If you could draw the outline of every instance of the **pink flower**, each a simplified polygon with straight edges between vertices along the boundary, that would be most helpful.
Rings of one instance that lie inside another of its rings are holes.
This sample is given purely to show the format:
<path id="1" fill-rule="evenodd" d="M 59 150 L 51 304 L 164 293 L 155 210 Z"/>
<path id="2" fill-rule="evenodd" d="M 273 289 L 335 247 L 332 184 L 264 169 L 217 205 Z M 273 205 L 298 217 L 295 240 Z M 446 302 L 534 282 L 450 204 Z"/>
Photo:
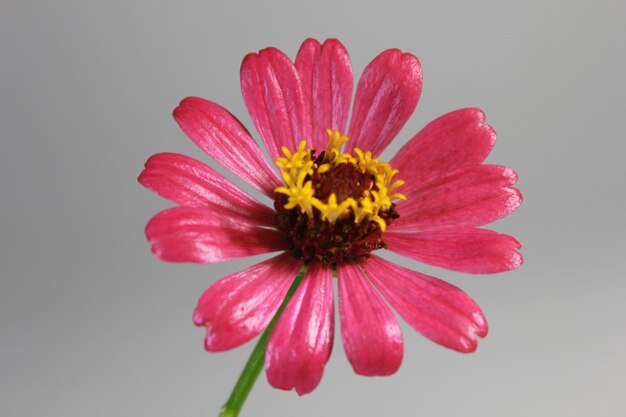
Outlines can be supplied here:
<path id="1" fill-rule="evenodd" d="M 201 297 L 194 313 L 194 324 L 206 327 L 205 348 L 212 352 L 229 350 L 251 340 L 266 328 L 282 302 L 295 276 L 306 266 L 304 278 L 270 336 L 266 352 L 266 374 L 272 386 L 304 394 L 313 390 L 319 383 L 332 349 L 334 330 L 333 276 L 336 271 L 343 346 L 356 373 L 363 375 L 390 375 L 397 371 L 403 358 L 403 338 L 393 308 L 411 327 L 438 344 L 464 353 L 476 350 L 478 337 L 487 335 L 487 323 L 478 305 L 459 288 L 433 277 L 400 266 L 372 253 L 382 248 L 431 265 L 468 273 L 497 273 L 521 266 L 520 244 L 512 237 L 479 227 L 514 212 L 523 199 L 514 185 L 518 176 L 509 168 L 484 163 L 497 138 L 481 110 L 467 107 L 441 116 L 419 132 L 387 163 L 378 158 L 412 115 L 421 93 L 422 73 L 418 58 L 394 48 L 381 53 L 365 69 L 358 83 L 349 126 L 347 122 L 354 84 L 351 63 L 343 44 L 331 38 L 322 44 L 310 38 L 303 43 L 294 62 L 279 50 L 271 47 L 245 57 L 241 67 L 241 87 L 246 106 L 272 161 L 268 161 L 248 131 L 229 111 L 202 98 L 186 97 L 174 111 L 174 118 L 190 139 L 213 159 L 274 201 L 273 209 L 261 203 L 203 163 L 182 154 L 162 153 L 149 157 L 139 183 L 179 205 L 156 214 L 145 229 L 155 255 L 163 261 L 211 263 L 271 252 L 282 253 L 216 282 Z"/>

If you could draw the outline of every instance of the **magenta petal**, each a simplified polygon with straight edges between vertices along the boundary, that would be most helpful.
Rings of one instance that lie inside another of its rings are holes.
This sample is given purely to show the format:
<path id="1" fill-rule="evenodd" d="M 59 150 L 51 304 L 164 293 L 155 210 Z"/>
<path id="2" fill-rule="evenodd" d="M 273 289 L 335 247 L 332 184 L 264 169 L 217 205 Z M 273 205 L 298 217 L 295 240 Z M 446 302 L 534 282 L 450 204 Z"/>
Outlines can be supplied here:
<path id="1" fill-rule="evenodd" d="M 278 231 L 257 226 L 244 217 L 197 207 L 174 207 L 160 212 L 151 219 L 146 227 L 146 236 L 152 244 L 152 251 L 160 260 L 175 262 L 211 263 L 282 250 L 286 247 L 285 241 Z"/>
<path id="2" fill-rule="evenodd" d="M 266 372 L 269 383 L 276 388 L 287 390 L 295 389 L 299 396 L 308 393 L 315 389 L 321 380 L 324 368 L 331 354 L 334 330 L 334 301 L 332 283 L 332 269 L 319 263 L 312 263 L 302 281 L 271 334 L 266 351 Z"/>
<path id="3" fill-rule="evenodd" d="M 273 161 L 284 155 L 280 147 L 285 146 L 292 151 L 296 149 L 299 142 L 311 138 L 311 125 L 310 114 L 307 109 L 299 75 L 294 65 L 287 56 L 276 48 L 267 48 L 256 54 L 248 54 L 242 62 L 240 74 L 242 94 L 250 115 Z"/>
<path id="4" fill-rule="evenodd" d="M 399 369 L 403 356 L 403 337 L 396 317 L 372 286 L 357 264 L 346 263 L 337 267 L 339 294 L 339 306 L 342 340 L 346 354 L 354 370 L 358 374 L 368 376 L 376 376 L 391 375 Z"/>
<path id="5" fill-rule="evenodd" d="M 345 133 L 346 125 L 352 97 L 353 83 L 352 64 L 345 48 L 337 39 L 327 39 L 322 46 L 316 39 L 307 39 L 303 43 L 296 57 L 295 65 L 300 75 L 307 106 L 311 115 L 312 131 L 312 149 L 320 151 L 325 149 L 328 141 L 327 129 Z"/>
<path id="6" fill-rule="evenodd" d="M 409 180 L 399 191 L 408 196 L 408 200 L 398 203 L 397 208 L 400 217 L 393 225 L 394 230 L 411 230 L 453 227 L 471 227 L 484 225 L 506 216 L 518 208 L 522 201 L 522 194 L 515 188 L 511 187 L 517 180 L 517 174 L 509 168 L 495 165 L 470 165 L 456 170 L 442 177 L 436 177 L 430 180 L 416 185 Z"/>
<path id="7" fill-rule="evenodd" d="M 489 230 L 473 228 L 462 228 L 449 230 L 406 233 L 387 231 L 384 236 L 384 240 L 389 250 L 418 261 L 455 271 L 477 274 L 484 274 L 501 272 L 518 268 L 523 262 L 522 256 L 518 251 L 521 247 L 518 241 L 509 235 L 499 233 Z"/>
<path id="8" fill-rule="evenodd" d="M 363 265 L 367 275 L 381 293 L 404 320 L 417 331 L 426 337 L 439 344 L 458 351 L 467 353 L 475 350 L 477 346 L 476 336 L 483 337 L 487 335 L 488 329 L 487 323 L 479 306 L 465 293 L 457 287 L 436 278 L 407 269 L 374 255 Z"/>
<path id="9" fill-rule="evenodd" d="M 205 152 L 219 163 L 268 196 L 274 198 L 274 189 L 282 183 L 267 161 L 258 145 L 254 142 L 249 133 L 241 123 L 229 111 L 214 103 L 197 97 L 188 97 L 174 110 L 173 115 L 178 124 L 191 140 Z"/>
<path id="10" fill-rule="evenodd" d="M 485 116 L 482 110 L 475 108 L 464 108 L 444 115 L 432 121 L 405 144 L 390 162 L 393 167 L 399 170 L 398 178 L 410 179 L 412 184 L 417 186 L 428 178 L 452 171 L 469 164 L 479 164 L 483 162 L 490 152 L 496 142 L 496 135 L 491 126 L 484 124 Z"/>
<path id="11" fill-rule="evenodd" d="M 273 226 L 275 222 L 275 216 L 273 210 L 254 199 L 221 175 L 203 163 L 185 155 L 170 153 L 162 153 L 151 156 L 147 161 L 144 169 L 137 180 L 147 188 L 172 201 L 182 206 L 203 207 L 225 211 L 239 214 L 260 225 Z"/>
<path id="12" fill-rule="evenodd" d="M 225 277 L 216 282 L 202 295 L 194 312 L 194 323 L 198 326 L 207 326 L 207 331 L 205 341 L 205 348 L 211 352 L 228 350 L 236 347 L 252 339 L 267 327 L 282 302 L 293 280 L 302 266 L 302 262 L 287 254 L 282 254 L 241 271 Z"/>
<path id="13" fill-rule="evenodd" d="M 354 107 L 349 129 L 350 140 L 346 145 L 346 151 L 350 152 L 356 147 L 360 148 L 365 151 L 370 151 L 376 156 L 382 152 L 399 132 L 413 112 L 418 102 L 422 87 L 422 73 L 421 66 L 417 58 L 412 55 L 396 49 L 391 49 L 383 52 L 374 59 L 366 68 L 361 76 L 357 88 Z"/>

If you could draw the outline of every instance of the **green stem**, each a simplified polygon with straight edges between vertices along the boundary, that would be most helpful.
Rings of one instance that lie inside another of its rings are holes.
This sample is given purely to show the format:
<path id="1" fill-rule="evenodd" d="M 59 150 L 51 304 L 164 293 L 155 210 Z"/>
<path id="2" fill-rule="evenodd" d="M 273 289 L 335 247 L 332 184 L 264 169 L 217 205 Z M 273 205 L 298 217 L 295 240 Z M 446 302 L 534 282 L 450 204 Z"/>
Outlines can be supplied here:
<path id="1" fill-rule="evenodd" d="M 296 277 L 290 287 L 284 300 L 270 323 L 259 339 L 238 380 L 229 398 L 222 408 L 219 417 L 237 417 L 243 405 L 254 385 L 264 365 L 266 347 L 269 337 L 279 318 L 304 277 L 307 267 L 305 266 Z"/>

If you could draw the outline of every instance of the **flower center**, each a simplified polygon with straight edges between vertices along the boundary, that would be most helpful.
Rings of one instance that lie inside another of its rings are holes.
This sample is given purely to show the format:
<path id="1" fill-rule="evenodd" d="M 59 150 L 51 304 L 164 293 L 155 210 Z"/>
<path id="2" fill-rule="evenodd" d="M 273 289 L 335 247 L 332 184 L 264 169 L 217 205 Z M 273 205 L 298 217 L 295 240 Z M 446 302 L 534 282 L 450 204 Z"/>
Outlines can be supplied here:
<path id="1" fill-rule="evenodd" d="M 392 200 L 407 198 L 401 193 L 391 193 L 403 184 L 404 180 L 392 180 L 397 171 L 387 163 L 372 157 L 371 153 L 356 148 L 353 155 L 341 152 L 341 148 L 348 138 L 328 129 L 329 141 L 327 148 L 317 156 L 313 150 L 306 148 L 306 141 L 302 141 L 295 152 L 282 148 L 285 156 L 277 159 L 276 164 L 280 168 L 285 185 L 275 189 L 275 208 L 277 213 L 278 227 L 290 244 L 289 252 L 308 263 L 315 260 L 328 264 L 336 265 L 348 261 L 356 261 L 368 257 L 370 252 L 384 247 L 382 235 L 388 225 L 399 216 Z"/>

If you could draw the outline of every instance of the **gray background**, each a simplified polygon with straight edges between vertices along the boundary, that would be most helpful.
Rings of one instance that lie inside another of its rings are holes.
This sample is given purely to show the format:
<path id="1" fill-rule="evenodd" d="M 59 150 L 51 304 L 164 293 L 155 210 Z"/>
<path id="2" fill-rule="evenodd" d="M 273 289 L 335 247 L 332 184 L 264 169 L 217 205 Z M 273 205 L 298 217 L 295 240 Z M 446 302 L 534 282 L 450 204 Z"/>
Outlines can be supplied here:
<path id="1" fill-rule="evenodd" d="M 395 46 L 419 56 L 424 68 L 424 90 L 417 110 L 394 144 L 393 150 L 434 117 L 463 106 L 482 106 L 500 139 L 489 161 L 514 167 L 526 201 L 518 211 L 494 226 L 522 241 L 526 264 L 516 271 L 494 276 L 468 276 L 404 261 L 407 265 L 448 280 L 465 289 L 481 304 L 490 324 L 490 333 L 474 355 L 462 355 L 436 346 L 405 326 L 405 358 L 401 370 L 391 378 L 365 378 L 354 375 L 344 355 L 339 336 L 319 389 L 305 397 L 272 389 L 262 375 L 244 410 L 243 416 L 364 416 L 387 415 L 444 416 L 626 416 L 626 349 L 624 258 L 626 59 L 626 1 L 339 2 L 335 1 L 278 2 L 164 2 L 160 1 L 34 2 L 0 0 L 0 412 L 1 416 L 215 416 L 241 370 L 253 344 L 223 354 L 206 354 L 202 346 L 203 330 L 193 327 L 190 315 L 201 292 L 220 277 L 258 261 L 260 257 L 210 266 L 167 264 L 154 259 L 142 233 L 148 218 L 169 204 L 135 182 L 145 160 L 152 152 L 173 151 L 204 158 L 169 116 L 180 99 L 188 95 L 204 96 L 224 105 L 252 129 L 240 95 L 238 72 L 243 54 L 274 44 L 293 57 L 304 37 L 339 37 L 350 51 L 356 76 L 381 50 Z"/>

